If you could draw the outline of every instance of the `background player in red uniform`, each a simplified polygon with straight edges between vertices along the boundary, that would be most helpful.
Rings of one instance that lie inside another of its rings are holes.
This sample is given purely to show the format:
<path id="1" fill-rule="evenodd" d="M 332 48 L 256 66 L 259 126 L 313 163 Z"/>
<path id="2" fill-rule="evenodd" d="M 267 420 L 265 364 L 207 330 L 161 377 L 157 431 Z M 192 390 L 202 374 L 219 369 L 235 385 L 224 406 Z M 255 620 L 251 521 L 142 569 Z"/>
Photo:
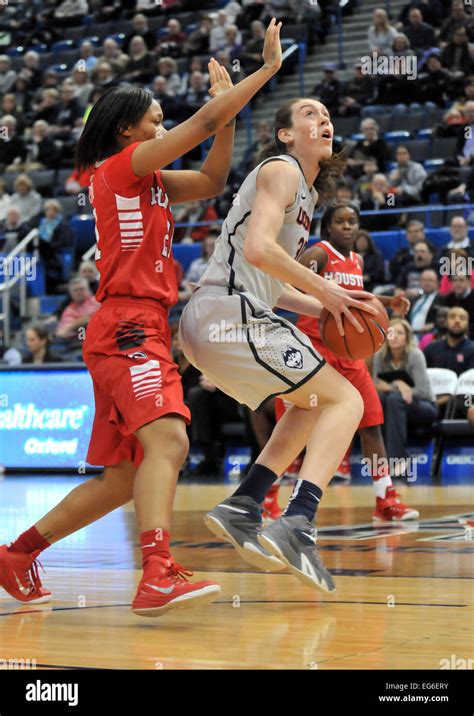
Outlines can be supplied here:
<path id="1" fill-rule="evenodd" d="M 319 319 L 301 315 L 296 324 L 311 340 L 316 350 L 324 356 L 329 363 L 358 389 L 364 401 L 364 412 L 359 428 L 363 455 L 370 461 L 377 504 L 372 519 L 379 521 L 418 519 L 419 515 L 417 511 L 408 507 L 401 502 L 392 483 L 381 427 L 383 423 L 383 410 L 373 381 L 364 360 L 352 361 L 338 357 L 322 342 L 319 330 Z M 299 261 L 325 278 L 335 281 L 348 290 L 363 290 L 363 258 L 352 250 L 359 225 L 359 212 L 353 204 L 337 204 L 328 208 L 322 217 L 320 231 L 321 241 L 306 251 Z M 409 310 L 409 301 L 401 294 L 394 297 L 386 296 L 376 296 L 382 303 L 403 314 Z M 282 399 L 276 399 L 277 419 L 285 412 Z"/>
<path id="2" fill-rule="evenodd" d="M 145 90 L 128 86 L 117 87 L 102 96 L 92 109 L 78 146 L 78 168 L 94 167 L 89 193 L 96 220 L 97 248 L 96 258 L 101 277 L 97 297 L 103 304 L 89 323 L 83 356 L 93 379 L 96 411 L 87 459 L 91 464 L 106 465 L 103 474 L 76 487 L 60 504 L 11 544 L 0 548 L 0 585 L 21 602 L 47 602 L 52 594 L 42 587 L 35 561 L 40 551 L 133 498 L 140 535 L 144 573 L 131 609 L 142 616 L 154 616 L 173 607 L 212 601 L 221 590 L 212 582 L 189 583 L 184 577 L 191 574 L 175 563 L 169 551 L 169 529 L 177 478 L 188 449 L 185 425 L 191 415 L 184 403 L 177 367 L 171 358 L 168 308 L 177 301 L 177 286 L 171 251 L 174 224 L 169 204 L 205 199 L 215 196 L 224 188 L 231 164 L 235 116 L 281 66 L 280 26 L 273 18 L 267 30 L 263 52 L 264 66 L 233 87 L 228 73 L 213 58 L 209 64 L 212 100 L 186 121 L 166 133 L 161 107 Z M 200 171 L 160 171 L 217 131 L 216 138 Z"/>

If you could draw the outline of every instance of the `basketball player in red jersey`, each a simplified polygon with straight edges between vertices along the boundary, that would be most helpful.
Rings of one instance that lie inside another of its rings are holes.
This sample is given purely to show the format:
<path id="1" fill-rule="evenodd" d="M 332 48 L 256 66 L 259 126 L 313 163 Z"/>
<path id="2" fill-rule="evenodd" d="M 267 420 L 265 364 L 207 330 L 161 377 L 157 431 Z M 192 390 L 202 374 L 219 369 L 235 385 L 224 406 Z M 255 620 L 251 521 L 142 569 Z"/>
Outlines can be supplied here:
<path id="1" fill-rule="evenodd" d="M 392 484 L 382 432 L 383 414 L 381 403 L 366 364 L 364 360 L 349 360 L 336 356 L 322 341 L 319 330 L 319 319 L 301 315 L 296 324 L 311 340 L 313 345 L 337 371 L 347 378 L 359 390 L 364 402 L 364 412 L 359 428 L 363 455 L 373 467 L 372 475 L 376 498 L 376 506 L 372 517 L 376 521 L 398 521 L 418 519 L 419 513 L 401 502 Z M 322 216 L 320 234 L 322 240 L 304 253 L 299 261 L 325 278 L 335 281 L 348 290 L 363 290 L 363 258 L 353 251 L 356 234 L 359 227 L 359 213 L 356 207 L 350 204 L 337 204 L 328 208 Z M 391 296 L 376 296 L 382 303 L 403 314 L 409 310 L 409 301 L 403 295 Z M 276 398 L 276 413 L 278 419 L 285 411 L 283 401 Z"/>
<path id="2" fill-rule="evenodd" d="M 167 317 L 169 308 L 177 301 L 177 286 L 171 251 L 174 224 L 169 204 L 205 199 L 217 195 L 224 188 L 231 165 L 235 116 L 281 66 L 280 25 L 273 18 L 266 32 L 262 67 L 233 87 L 229 75 L 213 58 L 209 64 L 212 100 L 182 124 L 166 132 L 160 105 L 145 90 L 128 86 L 115 87 L 101 97 L 91 111 L 77 149 L 78 168 L 94 167 L 89 193 L 96 221 L 97 263 L 101 278 L 96 298 L 103 304 L 89 323 L 83 357 L 94 381 L 95 415 L 87 462 L 105 466 L 103 474 L 76 487 L 61 503 L 9 546 L 0 546 L 0 585 L 21 602 L 45 602 L 52 594 L 41 586 L 36 560 L 42 550 L 134 498 L 142 550 L 143 574 L 132 608 L 137 615 L 156 616 L 170 608 L 212 602 L 220 592 L 219 585 L 206 581 L 191 583 L 184 577 L 192 574 L 175 563 L 169 549 L 171 511 L 179 470 L 189 449 L 185 426 L 191 416 L 185 404 L 177 368 L 170 355 L 171 341 Z M 177 171 L 161 170 L 216 132 L 216 138 L 200 171 Z"/>

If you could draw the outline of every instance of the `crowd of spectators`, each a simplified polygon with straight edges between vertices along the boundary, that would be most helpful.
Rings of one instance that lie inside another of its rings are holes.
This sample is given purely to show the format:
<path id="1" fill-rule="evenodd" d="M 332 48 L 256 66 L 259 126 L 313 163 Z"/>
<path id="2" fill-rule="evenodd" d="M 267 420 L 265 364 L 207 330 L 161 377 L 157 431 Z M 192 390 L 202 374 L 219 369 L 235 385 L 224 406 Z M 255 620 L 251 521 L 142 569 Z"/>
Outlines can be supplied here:
<path id="1" fill-rule="evenodd" d="M 99 305 L 94 297 L 98 279 L 94 263 L 76 261 L 76 273 L 65 283 L 58 253 L 74 247 L 74 237 L 61 199 L 85 189 L 88 179 L 73 171 L 74 149 L 91 108 L 104 91 L 123 82 L 144 86 L 162 105 L 167 129 L 186 119 L 208 100 L 207 58 L 212 54 L 231 71 L 235 83 L 260 65 L 266 24 L 272 16 L 290 23 L 307 23 L 313 41 L 324 43 L 334 3 L 286 0 L 243 0 L 215 8 L 207 1 L 205 13 L 195 0 L 167 0 L 158 4 L 144 0 L 63 2 L 27 0 L 21 6 L 0 5 L 0 126 L 0 166 L 5 176 L 0 182 L 0 252 L 9 253 L 34 226 L 39 232 L 39 254 L 45 268 L 46 294 L 68 294 L 54 314 L 23 331 L 23 362 L 41 363 L 81 358 L 81 332 Z M 394 63 L 389 73 L 379 71 L 374 60 L 372 73 L 362 61 L 356 63 L 348 80 L 339 79 L 337 65 L 327 64 L 309 95 L 324 102 L 336 119 L 358 117 L 360 136 L 336 138 L 336 149 L 346 148 L 348 163 L 346 174 L 338 189 L 337 200 L 351 201 L 374 214 L 363 217 L 355 248 L 364 258 L 364 283 L 368 290 L 381 293 L 405 291 L 412 304 L 406 322 L 394 316 L 399 345 L 387 343 L 374 375 L 384 401 L 389 451 L 401 454 L 406 420 L 434 421 L 439 407 L 425 382 L 418 386 L 419 366 L 450 367 L 460 373 L 474 366 L 474 246 L 468 235 L 470 217 L 460 212 L 449 221 L 451 240 L 440 251 L 426 239 L 424 223 L 402 210 L 427 202 L 433 194 L 461 202 L 474 200 L 474 18 L 465 2 L 454 0 L 450 5 L 433 0 L 414 0 L 405 5 L 397 17 L 389 18 L 384 8 L 375 9 L 366 51 L 374 58 L 404 58 L 416 62 L 416 77 Z M 260 151 L 272 137 L 271 121 L 261 121 L 256 127 L 256 139 L 231 171 L 227 189 L 216 199 L 175 208 L 175 222 L 188 222 L 191 228 L 176 228 L 174 242 L 201 242 L 202 253 L 185 272 L 176 262 L 180 306 L 187 300 L 213 252 L 220 224 L 240 183 L 257 162 Z M 409 142 L 389 143 L 377 121 L 382 111 L 424 113 L 434 108 L 444 110 L 432 136 L 456 139 L 455 153 L 434 172 L 412 157 Z M 233 420 L 239 417 L 237 406 L 187 364 L 175 335 L 175 356 L 182 374 L 187 402 L 203 419 L 194 422 L 192 439 L 203 451 L 205 468 L 215 464 L 214 423 L 204 416 Z M 385 261 L 371 233 L 395 228 L 403 228 L 407 241 L 389 262 Z M 80 34 L 61 55 L 50 54 L 67 29 L 81 27 L 86 17 L 91 29 L 90 37 Z M 57 187 L 35 185 L 35 172 L 69 170 L 70 175 Z M 128 22 L 126 32 L 94 37 L 98 22 Z M 388 365 L 412 378 L 384 381 Z M 201 159 L 199 148 L 185 156 L 185 163 Z M 185 11 L 195 12 L 196 21 L 178 19 Z M 20 42 L 28 49 L 22 55 L 11 52 Z M 252 426 L 260 418 L 250 415 L 246 424 Z M 59 61 L 43 62 L 45 53 Z M 191 226 L 202 221 L 217 223 L 206 226 Z M 465 414 L 474 423 L 473 410 Z M 21 361 L 21 352 L 10 360 Z"/>

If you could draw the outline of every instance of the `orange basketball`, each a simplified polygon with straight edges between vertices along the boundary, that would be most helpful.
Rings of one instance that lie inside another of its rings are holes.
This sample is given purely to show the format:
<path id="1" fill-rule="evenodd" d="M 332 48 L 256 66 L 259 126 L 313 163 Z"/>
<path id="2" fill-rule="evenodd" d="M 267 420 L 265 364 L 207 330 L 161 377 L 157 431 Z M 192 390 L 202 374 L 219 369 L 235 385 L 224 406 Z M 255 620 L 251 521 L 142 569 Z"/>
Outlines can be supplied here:
<path id="1" fill-rule="evenodd" d="M 338 331 L 334 317 L 326 308 L 322 310 L 319 323 L 321 337 L 326 346 L 339 357 L 354 360 L 367 358 L 379 350 L 385 341 L 389 323 L 389 317 L 383 305 L 376 297 L 371 297 L 371 301 L 378 310 L 378 314 L 374 316 L 364 311 L 351 307 L 350 310 L 364 328 L 364 333 L 359 333 L 343 314 L 342 319 L 345 335 L 341 336 Z"/>

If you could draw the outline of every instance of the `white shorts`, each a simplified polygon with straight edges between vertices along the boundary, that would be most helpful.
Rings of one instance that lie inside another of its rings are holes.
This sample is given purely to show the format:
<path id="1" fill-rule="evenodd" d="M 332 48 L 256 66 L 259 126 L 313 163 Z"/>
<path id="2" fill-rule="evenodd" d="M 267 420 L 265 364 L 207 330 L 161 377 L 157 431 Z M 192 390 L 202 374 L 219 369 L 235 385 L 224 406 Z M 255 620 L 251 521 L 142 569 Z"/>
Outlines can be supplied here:
<path id="1" fill-rule="evenodd" d="M 291 392 L 306 382 L 324 366 L 325 360 L 313 347 L 309 338 L 286 319 L 278 316 L 267 306 L 249 293 L 235 293 L 229 296 L 226 288 L 205 286 L 194 292 L 182 314 L 179 326 L 179 340 L 186 358 L 223 392 L 254 410 L 261 406 L 269 398 Z"/>

